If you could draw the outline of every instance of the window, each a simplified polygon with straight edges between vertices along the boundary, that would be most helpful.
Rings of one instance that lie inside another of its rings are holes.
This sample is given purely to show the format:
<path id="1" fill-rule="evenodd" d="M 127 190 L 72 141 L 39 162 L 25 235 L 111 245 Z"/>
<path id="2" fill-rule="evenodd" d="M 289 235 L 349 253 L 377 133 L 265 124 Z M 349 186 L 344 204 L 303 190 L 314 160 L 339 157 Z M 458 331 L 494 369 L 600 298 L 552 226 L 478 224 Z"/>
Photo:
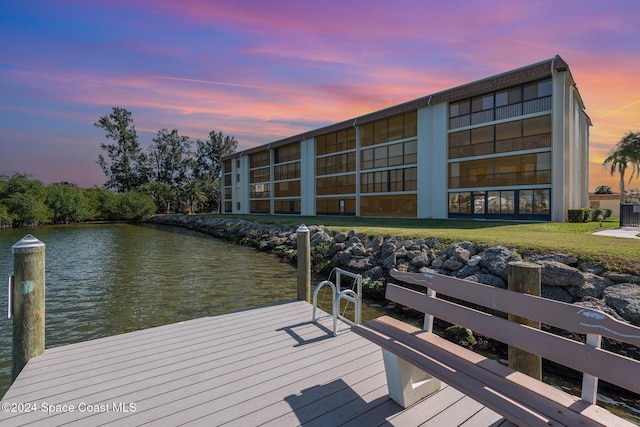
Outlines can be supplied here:
<path id="1" fill-rule="evenodd" d="M 274 163 L 279 163 L 291 161 L 300 159 L 300 143 L 295 143 L 285 146 L 274 149 Z"/>
<path id="2" fill-rule="evenodd" d="M 517 86 L 459 101 L 449 103 L 449 128 L 452 129 L 485 123 L 496 120 L 502 120 L 514 117 L 551 110 L 551 104 L 552 86 L 551 79 L 544 80 Z"/>
<path id="3" fill-rule="evenodd" d="M 471 211 L 471 192 L 461 192 L 459 193 L 449 193 L 449 213 L 459 214 L 469 214 Z"/>
<path id="4" fill-rule="evenodd" d="M 375 148 L 374 155 L 374 168 L 388 167 L 388 150 L 387 146 L 384 146 L 382 147 Z"/>
<path id="5" fill-rule="evenodd" d="M 270 155 L 268 150 L 266 150 L 261 152 L 252 154 L 250 156 L 250 168 L 254 168 L 262 166 L 265 166 L 270 164 Z"/>
<path id="6" fill-rule="evenodd" d="M 403 144 L 395 144 L 388 147 L 388 166 L 395 166 L 402 165 L 404 161 L 403 156 Z"/>
<path id="7" fill-rule="evenodd" d="M 485 95 L 478 97 L 472 98 L 472 112 L 477 112 L 492 109 L 494 105 L 493 104 L 493 94 L 489 95 Z"/>

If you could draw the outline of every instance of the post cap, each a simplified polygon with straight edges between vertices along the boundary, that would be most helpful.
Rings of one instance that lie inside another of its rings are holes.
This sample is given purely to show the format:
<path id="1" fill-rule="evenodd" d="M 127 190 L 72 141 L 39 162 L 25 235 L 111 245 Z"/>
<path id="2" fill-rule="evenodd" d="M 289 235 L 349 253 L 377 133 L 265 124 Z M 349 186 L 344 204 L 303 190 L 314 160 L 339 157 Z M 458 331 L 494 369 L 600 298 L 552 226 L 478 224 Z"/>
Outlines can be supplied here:
<path id="1" fill-rule="evenodd" d="M 301 233 L 308 233 L 309 231 L 308 227 L 304 224 L 302 224 L 297 228 L 296 232 Z"/>
<path id="2" fill-rule="evenodd" d="M 45 247 L 45 244 L 30 234 L 27 235 L 17 242 L 12 246 L 12 254 L 14 254 L 16 250 L 27 249 L 34 248 Z"/>

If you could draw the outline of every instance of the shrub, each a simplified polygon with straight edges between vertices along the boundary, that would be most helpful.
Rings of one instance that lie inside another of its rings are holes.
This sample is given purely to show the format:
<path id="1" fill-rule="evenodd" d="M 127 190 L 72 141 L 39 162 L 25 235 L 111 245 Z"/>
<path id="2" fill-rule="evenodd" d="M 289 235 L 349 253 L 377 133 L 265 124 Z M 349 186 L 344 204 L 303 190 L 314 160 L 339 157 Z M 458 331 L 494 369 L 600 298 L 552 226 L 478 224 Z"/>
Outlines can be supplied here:
<path id="1" fill-rule="evenodd" d="M 579 208 L 577 209 L 569 209 L 568 212 L 568 221 L 571 222 L 585 222 L 589 219 L 590 213 L 590 209 Z"/>

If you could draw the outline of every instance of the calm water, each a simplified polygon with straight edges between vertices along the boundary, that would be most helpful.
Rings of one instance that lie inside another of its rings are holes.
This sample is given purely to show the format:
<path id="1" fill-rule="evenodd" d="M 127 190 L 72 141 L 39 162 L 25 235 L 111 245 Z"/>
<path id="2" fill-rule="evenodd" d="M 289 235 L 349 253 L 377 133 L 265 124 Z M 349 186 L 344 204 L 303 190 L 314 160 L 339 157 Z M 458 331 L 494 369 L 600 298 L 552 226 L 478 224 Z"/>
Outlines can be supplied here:
<path id="1" fill-rule="evenodd" d="M 111 224 L 49 227 L 30 229 L 0 230 L 0 364 L 0 396 L 4 395 L 10 383 L 12 332 L 12 321 L 7 318 L 7 281 L 13 270 L 12 246 L 27 234 L 32 234 L 46 245 L 46 344 L 48 348 L 175 322 L 288 300 L 296 299 L 296 272 L 294 267 L 276 257 L 250 248 L 227 243 L 202 234 L 179 228 L 145 225 Z M 374 314 L 362 318 L 374 318 Z"/>

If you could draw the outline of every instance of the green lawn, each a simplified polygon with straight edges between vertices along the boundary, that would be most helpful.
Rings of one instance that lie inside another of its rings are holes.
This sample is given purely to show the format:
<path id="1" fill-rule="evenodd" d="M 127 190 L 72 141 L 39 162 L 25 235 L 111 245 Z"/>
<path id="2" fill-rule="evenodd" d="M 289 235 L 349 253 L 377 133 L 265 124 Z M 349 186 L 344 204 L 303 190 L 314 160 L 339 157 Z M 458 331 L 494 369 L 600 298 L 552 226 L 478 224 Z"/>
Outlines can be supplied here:
<path id="1" fill-rule="evenodd" d="M 496 221 L 384 218 L 366 218 L 323 216 L 302 217 L 295 216 L 235 215 L 227 216 L 263 223 L 283 224 L 297 226 L 303 223 L 309 225 L 324 225 L 335 231 L 348 231 L 353 229 L 371 236 L 400 236 L 413 239 L 418 238 L 437 237 L 444 243 L 467 241 L 486 244 L 491 246 L 500 245 L 517 250 L 521 254 L 528 251 L 559 252 L 576 257 L 581 260 L 600 264 L 610 270 L 623 271 L 640 275 L 640 240 L 593 235 L 592 233 L 600 230 L 598 222 L 580 223 L 555 223 L 549 222 L 523 223 Z M 619 219 L 613 218 L 602 221 L 602 229 L 619 228 Z"/>

